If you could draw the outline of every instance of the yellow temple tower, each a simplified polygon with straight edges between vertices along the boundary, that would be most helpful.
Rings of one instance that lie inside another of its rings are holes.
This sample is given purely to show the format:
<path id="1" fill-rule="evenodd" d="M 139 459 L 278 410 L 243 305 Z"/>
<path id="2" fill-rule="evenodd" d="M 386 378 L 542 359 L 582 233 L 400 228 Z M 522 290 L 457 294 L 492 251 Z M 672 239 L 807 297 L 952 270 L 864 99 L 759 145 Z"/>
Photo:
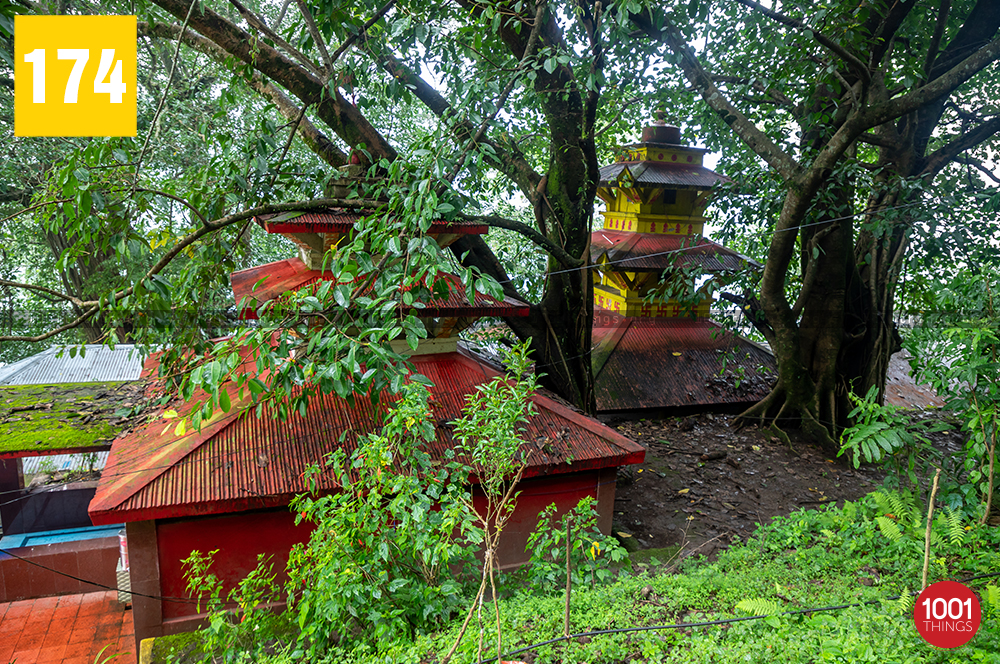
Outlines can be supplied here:
<path id="1" fill-rule="evenodd" d="M 599 413 L 627 412 L 651 409 L 681 411 L 692 407 L 733 406 L 755 402 L 767 394 L 775 366 L 773 357 L 765 348 L 727 331 L 709 319 L 712 299 L 708 294 L 683 303 L 664 295 L 664 286 L 679 269 L 696 268 L 708 275 L 762 267 L 755 262 L 704 237 L 705 210 L 712 187 L 728 179 L 703 166 L 704 149 L 681 144 L 679 128 L 667 125 L 661 118 L 643 130 L 640 142 L 625 147 L 614 163 L 601 168 L 598 194 L 605 203 L 603 228 L 591 234 L 591 260 L 597 266 L 594 272 L 595 314 L 592 359 Z"/>

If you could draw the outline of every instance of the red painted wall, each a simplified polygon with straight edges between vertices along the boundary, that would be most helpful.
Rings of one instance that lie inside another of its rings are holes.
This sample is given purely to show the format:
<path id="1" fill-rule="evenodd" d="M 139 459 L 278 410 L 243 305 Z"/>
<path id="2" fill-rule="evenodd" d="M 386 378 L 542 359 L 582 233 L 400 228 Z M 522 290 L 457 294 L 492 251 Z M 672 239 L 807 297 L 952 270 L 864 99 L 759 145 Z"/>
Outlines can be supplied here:
<path id="1" fill-rule="evenodd" d="M 213 569 L 223 582 L 227 592 L 256 567 L 258 553 L 271 554 L 275 570 L 281 583 L 287 578 L 284 571 L 289 551 L 294 544 L 307 541 L 312 528 L 310 524 L 294 526 L 294 515 L 284 509 L 220 516 L 157 521 L 156 527 L 161 593 L 164 597 L 188 597 L 181 561 L 196 549 L 204 553 L 218 548 Z M 538 513 L 555 502 L 560 515 L 573 507 L 585 496 L 598 497 L 602 530 L 609 531 L 614 494 L 615 468 L 522 480 L 515 513 L 506 526 L 499 553 L 501 565 L 511 567 L 526 561 L 525 545 L 537 522 Z M 162 607 L 164 623 L 197 615 L 195 604 L 164 601 Z M 478 511 L 484 509 L 485 497 L 475 494 L 474 503 Z M 176 627 L 182 630 L 194 627 L 182 627 L 178 621 Z"/>
<path id="2" fill-rule="evenodd" d="M 528 558 L 525 548 L 529 536 L 536 526 L 538 514 L 552 503 L 556 503 L 559 516 L 576 506 L 580 500 L 587 496 L 597 497 L 600 481 L 600 471 L 584 471 L 584 472 L 523 480 L 521 484 L 515 512 L 505 527 L 498 554 L 502 567 L 511 567 L 526 562 Z M 474 492 L 474 505 L 481 514 L 485 510 L 486 502 L 485 498 L 478 490 Z"/>
<path id="3" fill-rule="evenodd" d="M 294 544 L 307 541 L 312 528 L 310 524 L 294 525 L 294 514 L 284 509 L 221 516 L 157 521 L 157 539 L 162 595 L 166 597 L 188 597 L 181 561 L 189 556 L 193 549 L 205 553 L 217 549 L 212 570 L 223 581 L 226 593 L 256 567 L 258 554 L 271 555 L 274 569 L 282 583 L 287 577 L 284 572 L 289 551 Z M 174 618 L 196 614 L 196 605 L 165 601 L 162 605 L 164 621 Z"/>

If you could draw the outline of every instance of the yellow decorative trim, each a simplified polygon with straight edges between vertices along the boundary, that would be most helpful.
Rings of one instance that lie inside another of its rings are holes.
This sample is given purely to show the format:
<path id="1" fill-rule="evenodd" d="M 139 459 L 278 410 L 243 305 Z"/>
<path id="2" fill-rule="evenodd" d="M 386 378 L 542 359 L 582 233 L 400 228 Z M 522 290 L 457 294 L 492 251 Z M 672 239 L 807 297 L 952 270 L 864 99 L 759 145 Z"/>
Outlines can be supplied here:
<path id="1" fill-rule="evenodd" d="M 612 311 L 620 315 L 634 317 L 686 317 L 690 315 L 689 310 L 683 309 L 679 303 L 673 300 L 663 303 L 652 304 L 646 303 L 639 297 L 628 297 L 610 292 L 603 290 L 595 290 L 595 306 Z M 708 318 L 710 314 L 711 300 L 707 298 L 693 309 L 697 318 Z"/>

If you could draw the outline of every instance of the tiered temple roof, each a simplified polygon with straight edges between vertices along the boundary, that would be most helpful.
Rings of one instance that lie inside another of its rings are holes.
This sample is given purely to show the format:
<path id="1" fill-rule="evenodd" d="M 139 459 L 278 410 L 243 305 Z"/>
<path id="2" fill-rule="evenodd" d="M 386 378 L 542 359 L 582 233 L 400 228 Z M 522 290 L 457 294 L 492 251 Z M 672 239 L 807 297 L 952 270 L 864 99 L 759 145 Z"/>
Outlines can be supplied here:
<path id="1" fill-rule="evenodd" d="M 698 268 L 704 273 L 729 273 L 762 267 L 756 262 L 702 236 L 709 190 L 728 179 L 702 166 L 705 150 L 681 144 L 679 130 L 660 121 L 644 129 L 641 143 L 625 146 L 615 163 L 602 167 L 598 194 L 606 203 L 603 228 L 591 234 L 591 260 L 597 266 L 594 277 L 595 317 L 592 360 L 598 412 L 625 412 L 649 409 L 678 409 L 757 401 L 768 391 L 767 373 L 774 368 L 773 358 L 765 349 L 725 330 L 709 320 L 712 298 L 706 293 L 692 303 L 662 297 L 664 277 L 683 268 Z"/>

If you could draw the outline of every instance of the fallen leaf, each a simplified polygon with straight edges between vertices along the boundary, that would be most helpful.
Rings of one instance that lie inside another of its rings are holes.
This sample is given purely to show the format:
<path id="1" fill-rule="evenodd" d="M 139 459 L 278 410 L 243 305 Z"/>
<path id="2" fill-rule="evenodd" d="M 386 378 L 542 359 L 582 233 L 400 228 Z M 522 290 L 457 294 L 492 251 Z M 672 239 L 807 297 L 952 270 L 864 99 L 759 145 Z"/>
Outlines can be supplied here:
<path id="1" fill-rule="evenodd" d="M 690 490 L 690 488 L 686 488 L 678 491 L 678 494 L 685 494 L 689 492 Z"/>

